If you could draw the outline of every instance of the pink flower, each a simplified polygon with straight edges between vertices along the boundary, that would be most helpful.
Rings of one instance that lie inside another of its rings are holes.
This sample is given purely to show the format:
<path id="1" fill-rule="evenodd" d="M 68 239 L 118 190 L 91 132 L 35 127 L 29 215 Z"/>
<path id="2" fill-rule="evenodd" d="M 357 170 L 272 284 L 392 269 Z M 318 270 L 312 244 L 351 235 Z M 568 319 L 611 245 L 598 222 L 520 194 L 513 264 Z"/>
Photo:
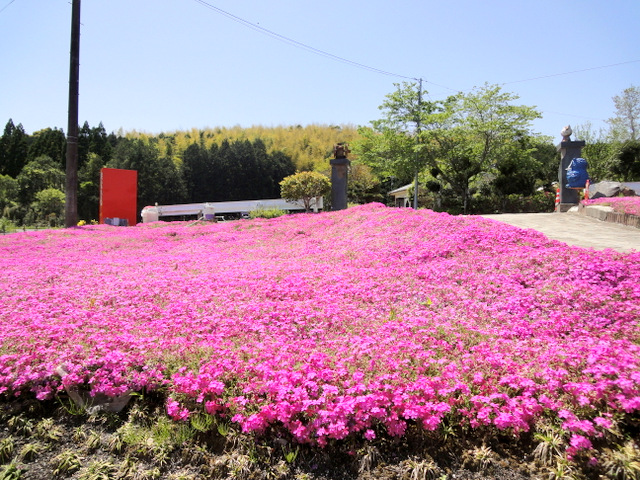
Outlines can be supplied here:
<path id="1" fill-rule="evenodd" d="M 514 416 L 506 412 L 502 412 L 494 419 L 494 423 L 500 430 L 505 429 L 514 426 L 515 422 Z"/>
<path id="2" fill-rule="evenodd" d="M 291 215 L 268 221 L 229 222 L 199 227 L 177 222 L 118 229 L 101 226 L 0 236 L 0 344 L 9 346 L 0 354 L 0 396 L 49 399 L 70 387 L 110 396 L 164 388 L 168 416 L 183 421 L 195 410 L 233 420 L 246 431 L 260 431 L 276 423 L 300 442 L 321 445 L 353 435 L 405 435 L 409 423 L 433 431 L 444 422 L 459 421 L 463 427 L 526 431 L 540 421 L 560 418 L 567 433 L 576 437 L 572 452 L 582 445 L 579 436 L 591 440 L 613 426 L 612 417 L 640 411 L 640 330 L 640 253 L 621 254 L 570 248 L 533 231 L 517 229 L 483 219 L 368 205 L 315 215 Z"/>
<path id="3" fill-rule="evenodd" d="M 375 432 L 371 429 L 367 429 L 364 434 L 364 437 L 368 440 L 372 440 L 376 438 L 376 436 Z"/>
<path id="4" fill-rule="evenodd" d="M 189 410 L 185 408 L 182 408 L 180 404 L 176 401 L 170 398 L 167 402 L 166 406 L 167 414 L 175 420 L 187 420 L 190 414 Z"/>
<path id="5" fill-rule="evenodd" d="M 592 423 L 588 420 L 570 420 L 563 423 L 562 428 L 569 431 L 574 432 L 580 432 L 586 435 L 592 435 L 595 433 L 595 429 Z"/>
<path id="6" fill-rule="evenodd" d="M 600 427 L 604 429 L 609 429 L 613 427 L 613 423 L 610 419 L 602 417 L 598 417 L 594 418 L 594 423 Z"/>
<path id="7" fill-rule="evenodd" d="M 581 435 L 572 435 L 570 439 L 570 446 L 573 447 L 574 451 L 584 450 L 592 448 L 592 444 L 589 439 Z"/>

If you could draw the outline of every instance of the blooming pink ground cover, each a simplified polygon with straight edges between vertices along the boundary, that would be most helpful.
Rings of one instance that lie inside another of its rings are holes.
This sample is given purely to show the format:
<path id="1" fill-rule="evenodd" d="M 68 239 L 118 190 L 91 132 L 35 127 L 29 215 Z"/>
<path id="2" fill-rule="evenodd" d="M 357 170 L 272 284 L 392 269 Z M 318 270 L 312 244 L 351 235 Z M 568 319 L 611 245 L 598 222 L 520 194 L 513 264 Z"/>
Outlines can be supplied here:
<path id="1" fill-rule="evenodd" d="M 353 434 L 372 439 L 383 434 L 402 436 L 410 423 L 433 431 L 445 423 L 518 434 L 544 422 L 562 429 L 573 450 L 589 449 L 595 439 L 640 409 L 640 253 L 625 254 L 571 247 L 534 232 L 475 217 L 456 217 L 424 210 L 396 209 L 374 204 L 336 212 L 191 226 L 183 223 L 141 225 L 134 227 L 87 226 L 73 229 L 22 233 L 0 236 L 0 398 L 34 395 L 45 401 L 73 384 L 110 396 L 153 388 L 167 393 L 167 412 L 177 420 L 203 410 L 238 423 L 248 433 L 274 428 L 288 431 L 298 441 L 321 445 Z M 60 365 L 70 374 L 60 378 Z"/>
<path id="2" fill-rule="evenodd" d="M 585 200 L 582 202 L 586 205 L 604 205 L 611 206 L 615 212 L 624 213 L 637 216 L 640 216 L 640 196 L 635 196 L 633 197 L 603 197 L 595 199 Z"/>

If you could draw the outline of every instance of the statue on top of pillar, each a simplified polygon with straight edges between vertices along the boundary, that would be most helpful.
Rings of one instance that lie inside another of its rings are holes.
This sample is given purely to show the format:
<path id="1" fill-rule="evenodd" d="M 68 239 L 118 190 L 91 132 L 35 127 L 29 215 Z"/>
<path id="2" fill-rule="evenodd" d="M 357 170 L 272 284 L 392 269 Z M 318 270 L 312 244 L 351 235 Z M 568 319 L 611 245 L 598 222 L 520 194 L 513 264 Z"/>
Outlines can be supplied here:
<path id="1" fill-rule="evenodd" d="M 347 158 L 347 154 L 351 152 L 350 151 L 348 147 L 348 144 L 344 143 L 339 143 L 335 145 L 334 146 L 333 150 L 334 158 L 339 159 Z"/>

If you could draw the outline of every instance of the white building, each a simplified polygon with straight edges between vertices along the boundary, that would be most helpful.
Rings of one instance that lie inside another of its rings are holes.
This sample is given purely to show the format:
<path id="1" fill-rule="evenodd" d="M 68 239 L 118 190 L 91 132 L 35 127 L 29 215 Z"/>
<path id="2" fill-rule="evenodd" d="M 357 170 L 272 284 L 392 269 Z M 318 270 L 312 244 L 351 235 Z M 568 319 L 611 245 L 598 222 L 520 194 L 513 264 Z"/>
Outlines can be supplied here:
<path id="1" fill-rule="evenodd" d="M 414 187 L 413 183 L 403 186 L 389 192 L 388 191 L 388 195 L 394 196 L 394 205 L 397 207 L 411 207 L 411 202 L 410 189 Z"/>
<path id="2" fill-rule="evenodd" d="M 225 202 L 212 202 L 191 204 L 163 205 L 147 206 L 143 208 L 141 214 L 143 223 L 158 221 L 161 217 L 182 216 L 195 216 L 209 220 L 213 220 L 217 216 L 231 215 L 239 218 L 241 216 L 255 210 L 266 209 L 280 209 L 289 212 L 300 211 L 304 211 L 304 206 L 301 201 L 297 202 L 292 202 L 281 199 L 265 199 L 263 200 L 233 201 Z M 323 209 L 323 198 L 319 197 L 311 201 L 311 207 L 314 212 Z"/>

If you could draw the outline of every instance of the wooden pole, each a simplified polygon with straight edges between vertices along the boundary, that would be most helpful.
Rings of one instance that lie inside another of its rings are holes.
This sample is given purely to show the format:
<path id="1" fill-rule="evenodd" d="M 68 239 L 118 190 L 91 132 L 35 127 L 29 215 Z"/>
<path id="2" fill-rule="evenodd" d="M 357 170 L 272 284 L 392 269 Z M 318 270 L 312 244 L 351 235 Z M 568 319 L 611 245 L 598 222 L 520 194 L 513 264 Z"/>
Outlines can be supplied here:
<path id="1" fill-rule="evenodd" d="M 67 132 L 66 167 L 66 180 L 65 227 L 71 227 L 76 226 L 78 222 L 77 188 L 78 180 L 78 116 L 79 94 L 79 60 L 80 38 L 80 10 L 81 4 L 80 0 L 73 0 L 72 7 L 71 41 L 70 60 L 69 93 L 68 127 Z"/>

